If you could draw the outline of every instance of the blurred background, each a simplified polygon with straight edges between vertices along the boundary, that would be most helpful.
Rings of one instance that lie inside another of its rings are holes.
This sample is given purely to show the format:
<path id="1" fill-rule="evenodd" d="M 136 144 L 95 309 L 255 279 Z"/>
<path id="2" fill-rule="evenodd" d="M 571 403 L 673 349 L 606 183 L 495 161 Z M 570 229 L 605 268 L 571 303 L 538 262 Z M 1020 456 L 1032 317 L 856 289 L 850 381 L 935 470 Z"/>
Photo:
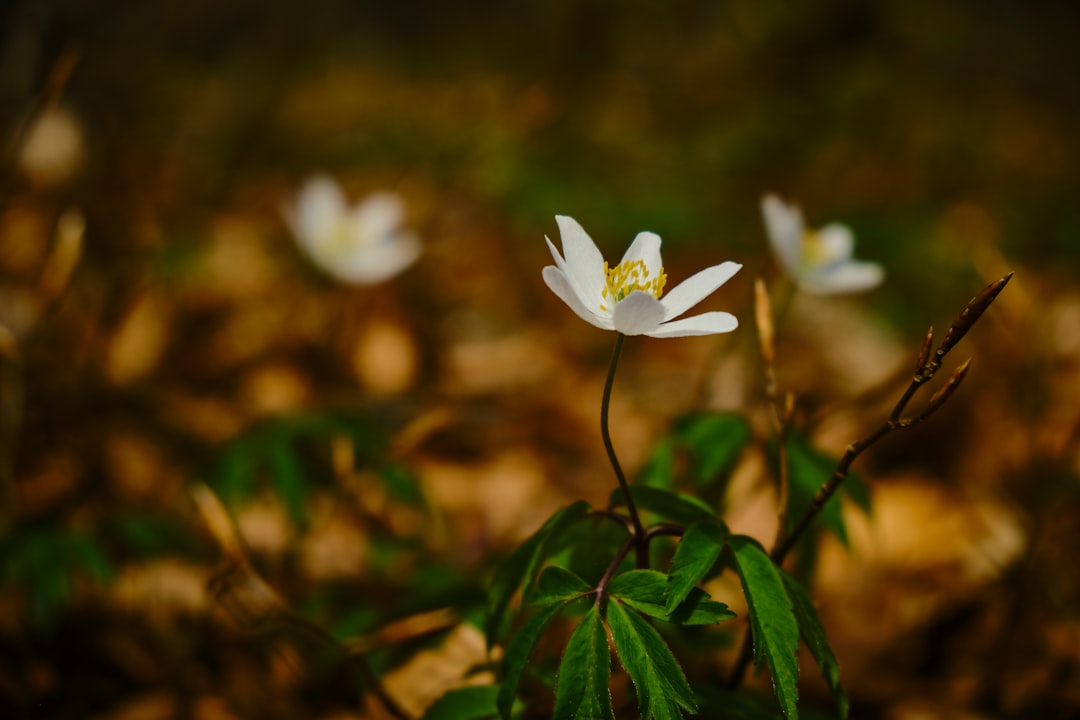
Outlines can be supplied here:
<path id="1" fill-rule="evenodd" d="M 812 587 L 853 699 L 853 718 L 1069 718 L 1080 712 L 1080 578 L 1071 559 L 1080 541 L 1080 264 L 1078 19 L 1071 2 L 726 2 L 253 2 L 21 0 L 0 9 L 0 102 L 4 152 L 0 178 L 0 581 L 0 701 L 4 717 L 126 718 L 348 717 L 340 683 L 310 669 L 335 637 L 365 651 L 397 701 L 416 715 L 450 686 L 492 681 L 476 620 L 493 565 L 558 507 L 580 497 L 602 505 L 614 485 L 595 425 L 613 336 L 580 322 L 541 282 L 556 213 L 576 217 L 613 262 L 641 229 L 661 234 L 670 286 L 703 267 L 734 259 L 745 268 L 701 307 L 736 313 L 743 326 L 727 337 L 629 341 L 614 392 L 612 429 L 624 466 L 637 473 L 674 418 L 690 411 L 735 411 L 751 418 L 755 436 L 732 471 L 725 501 L 733 529 L 771 539 L 776 521 L 751 306 L 753 278 L 782 283 L 764 235 L 758 201 L 769 191 L 801 204 L 812 227 L 841 220 L 855 231 L 857 256 L 883 264 L 887 281 L 873 292 L 829 299 L 796 293 L 779 328 L 778 383 L 798 398 L 797 424 L 818 450 L 833 457 L 879 424 L 905 385 L 928 325 L 943 330 L 978 289 L 1012 270 L 1016 277 L 952 357 L 974 359 L 963 388 L 931 421 L 886 439 L 855 466 L 873 499 L 870 514 L 847 507 L 850 549 L 823 537 Z M 386 283 L 361 288 L 340 283 L 305 258 L 284 219 L 306 177 L 331 174 L 354 202 L 378 190 L 399 193 L 423 250 L 417 263 Z M 809 658 L 804 659 L 806 704 L 829 707 Z M 731 654 L 718 654 L 692 676 L 720 675 Z"/>

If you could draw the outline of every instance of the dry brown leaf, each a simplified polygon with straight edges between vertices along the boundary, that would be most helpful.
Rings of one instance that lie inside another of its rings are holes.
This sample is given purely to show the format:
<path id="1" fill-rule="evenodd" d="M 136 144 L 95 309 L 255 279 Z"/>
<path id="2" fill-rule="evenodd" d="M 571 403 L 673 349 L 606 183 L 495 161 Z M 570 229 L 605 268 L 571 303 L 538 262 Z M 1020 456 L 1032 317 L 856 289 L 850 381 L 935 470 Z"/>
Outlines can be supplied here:
<path id="1" fill-rule="evenodd" d="M 293 366 L 281 363 L 268 363 L 255 368 L 246 373 L 241 383 L 240 395 L 246 410 L 253 416 L 279 415 L 297 411 L 308 405 L 312 393 L 309 380 Z"/>
<path id="2" fill-rule="evenodd" d="M 490 684 L 495 679 L 492 672 L 470 673 L 473 669 L 486 663 L 488 659 L 484 637 L 480 631 L 468 623 L 462 623 L 452 630 L 436 648 L 422 651 L 384 676 L 384 685 L 387 691 L 400 705 L 414 716 L 419 717 L 436 700 L 448 691 L 462 686 Z"/>
<path id="3" fill-rule="evenodd" d="M 36 186 L 45 188 L 58 186 L 70 180 L 82 167 L 85 162 L 85 141 L 81 124 L 72 111 L 65 106 L 56 105 L 48 108 L 38 116 L 25 138 L 18 159 L 20 171 Z"/>
<path id="4" fill-rule="evenodd" d="M 492 543 L 502 544 L 520 541 L 558 507 L 560 500 L 551 493 L 543 464 L 535 454 L 523 449 L 511 449 L 478 463 L 466 465 L 428 460 L 419 461 L 416 468 L 424 496 L 452 518 L 454 544 L 463 547 L 485 547 Z"/>
<path id="5" fill-rule="evenodd" d="M 508 391 L 521 386 L 540 382 L 556 372 L 559 360 L 554 353 L 548 334 L 535 331 L 523 331 L 495 338 L 465 339 L 450 343 L 446 349 L 447 374 L 444 381 L 447 391 L 456 394 L 473 394 L 498 391 Z"/>
<path id="6" fill-rule="evenodd" d="M 157 291 L 146 291 L 135 300 L 109 340 L 105 353 L 104 370 L 109 380 L 116 385 L 125 385 L 138 380 L 153 371 L 160 363 L 171 334 L 172 309 L 168 301 Z"/>
<path id="7" fill-rule="evenodd" d="M 120 496 L 129 499 L 166 498 L 169 503 L 179 492 L 185 481 L 184 477 L 164 455 L 162 446 L 147 434 L 125 429 L 111 429 L 106 435 L 103 446 L 105 465 L 110 483 Z"/>
<path id="8" fill-rule="evenodd" d="M 356 577 L 362 574 L 366 568 L 368 557 L 368 539 L 353 517 L 332 498 L 322 495 L 314 498 L 310 504 L 310 527 L 300 540 L 299 551 L 301 565 L 306 576 L 313 582 L 318 582 L 342 578 Z"/>
<path id="9" fill-rule="evenodd" d="M 158 620 L 165 620 L 178 613 L 203 613 L 209 604 L 206 590 L 209 572 L 205 567 L 174 558 L 165 558 L 141 564 L 130 563 L 122 567 L 109 588 L 110 597 L 117 607 L 147 615 Z"/>
<path id="10" fill-rule="evenodd" d="M 372 318 L 363 328 L 352 349 L 350 360 L 352 372 L 365 391 L 375 396 L 386 396 L 398 394 L 410 388 L 416 381 L 419 370 L 419 350 L 414 335 L 401 323 L 386 319 Z"/>

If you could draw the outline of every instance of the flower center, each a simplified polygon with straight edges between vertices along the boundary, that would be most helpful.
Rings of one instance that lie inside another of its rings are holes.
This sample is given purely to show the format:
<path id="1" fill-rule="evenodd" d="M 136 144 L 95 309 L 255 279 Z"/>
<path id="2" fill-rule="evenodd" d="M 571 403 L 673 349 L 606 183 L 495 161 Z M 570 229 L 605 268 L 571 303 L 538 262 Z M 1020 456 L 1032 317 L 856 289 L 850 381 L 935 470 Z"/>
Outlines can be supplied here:
<path id="1" fill-rule="evenodd" d="M 637 260 L 630 262 L 622 262 L 611 269 L 605 261 L 604 267 L 606 283 L 602 293 L 603 301 L 599 309 L 607 312 L 611 306 L 618 303 L 633 291 L 643 291 L 659 299 L 665 285 L 667 278 L 662 267 L 655 277 L 651 276 L 643 260 Z"/>
<path id="2" fill-rule="evenodd" d="M 803 236 L 802 245 L 802 252 L 801 263 L 804 268 L 813 268 L 823 264 L 829 259 L 829 252 L 819 233 L 815 231 L 806 231 Z"/>

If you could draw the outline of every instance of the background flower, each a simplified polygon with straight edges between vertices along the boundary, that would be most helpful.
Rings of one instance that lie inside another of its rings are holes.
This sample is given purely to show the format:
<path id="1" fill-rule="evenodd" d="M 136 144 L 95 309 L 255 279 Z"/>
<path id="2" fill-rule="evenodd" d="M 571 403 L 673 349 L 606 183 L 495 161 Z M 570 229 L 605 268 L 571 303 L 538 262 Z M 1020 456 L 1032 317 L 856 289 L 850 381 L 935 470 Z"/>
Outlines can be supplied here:
<path id="1" fill-rule="evenodd" d="M 566 216 L 556 216 L 566 257 L 561 256 L 549 239 L 545 238 L 556 264 L 543 269 L 545 283 L 580 317 L 594 326 L 628 335 L 646 335 L 654 337 L 673 337 L 725 333 L 737 328 L 738 320 L 727 312 L 709 312 L 679 320 L 674 320 L 721 286 L 740 269 L 741 265 L 730 261 L 707 268 L 690 277 L 661 298 L 666 280 L 660 253 L 661 237 L 651 232 L 639 233 L 616 267 L 610 269 L 595 244 L 576 221 Z"/>
<path id="2" fill-rule="evenodd" d="M 307 181 L 299 193 L 295 207 L 286 209 L 285 216 L 301 248 L 316 266 L 342 282 L 358 284 L 375 284 L 400 273 L 418 258 L 420 250 L 419 241 L 414 235 L 401 229 L 404 213 L 404 203 L 398 195 L 386 192 L 374 193 L 350 208 L 341 187 L 331 177 L 317 176 Z"/>
<path id="3" fill-rule="evenodd" d="M 764 197 L 761 204 L 768 237 L 773 250 L 782 268 L 799 287 L 809 292 L 821 294 L 835 294 L 868 290 L 880 284 L 885 276 L 882 267 L 875 263 L 852 260 L 854 240 L 851 230 L 843 224 L 831 223 L 816 231 L 806 230 L 801 211 L 797 206 L 786 204 L 776 196 L 771 194 Z"/>

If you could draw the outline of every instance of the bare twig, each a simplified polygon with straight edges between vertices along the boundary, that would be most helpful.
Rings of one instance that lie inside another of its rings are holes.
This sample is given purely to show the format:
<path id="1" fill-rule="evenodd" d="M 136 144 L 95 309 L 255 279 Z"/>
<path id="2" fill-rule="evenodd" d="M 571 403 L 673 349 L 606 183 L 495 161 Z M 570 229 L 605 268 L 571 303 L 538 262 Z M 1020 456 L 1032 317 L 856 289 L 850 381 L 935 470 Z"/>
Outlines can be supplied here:
<path id="1" fill-rule="evenodd" d="M 990 284 L 970 301 L 950 327 L 938 348 L 929 357 L 927 351 L 932 342 L 932 328 L 918 355 L 921 363 L 908 387 L 896 404 L 884 424 L 864 438 L 849 445 L 832 476 L 819 489 L 810 506 L 784 541 L 775 547 L 771 555 L 775 562 L 781 563 L 799 538 L 847 475 L 852 463 L 865 450 L 893 431 L 911 426 L 928 418 L 953 394 L 966 375 L 970 362 L 970 358 L 954 371 L 950 378 L 932 397 L 922 412 L 913 416 L 904 416 L 905 409 L 917 391 L 934 377 L 948 353 L 970 329 L 986 310 L 1012 277 L 1012 272 Z"/>
<path id="2" fill-rule="evenodd" d="M 810 505 L 790 532 L 773 547 L 770 557 L 777 565 L 781 564 L 847 475 L 853 462 L 867 449 L 893 431 L 909 427 L 926 419 L 940 408 L 956 390 L 965 377 L 970 364 L 970 358 L 961 364 L 939 390 L 934 393 L 923 410 L 915 416 L 905 416 L 904 411 L 918 390 L 935 376 L 948 352 L 962 339 L 1000 293 L 1012 277 L 1010 273 L 987 286 L 967 304 L 950 327 L 938 348 L 931 353 L 933 329 L 929 331 L 919 352 L 914 376 L 884 423 L 864 438 L 849 445 L 830 478 L 819 488 Z M 752 656 L 752 638 L 748 632 L 727 683 L 730 688 L 737 688 L 741 683 Z"/>

